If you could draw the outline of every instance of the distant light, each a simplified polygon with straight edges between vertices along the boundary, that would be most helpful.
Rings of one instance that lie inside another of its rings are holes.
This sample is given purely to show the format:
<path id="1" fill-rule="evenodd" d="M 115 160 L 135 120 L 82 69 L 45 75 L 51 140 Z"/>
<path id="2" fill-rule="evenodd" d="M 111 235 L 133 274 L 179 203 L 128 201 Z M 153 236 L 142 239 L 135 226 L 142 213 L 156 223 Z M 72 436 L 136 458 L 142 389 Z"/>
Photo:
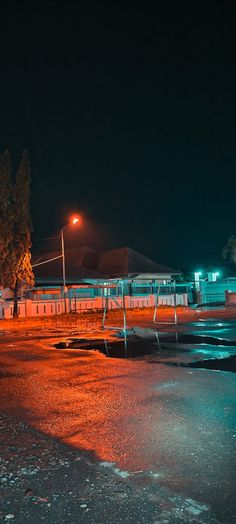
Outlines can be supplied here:
<path id="1" fill-rule="evenodd" d="M 202 275 L 202 271 L 195 271 L 194 273 L 194 277 L 195 281 L 199 281 L 199 277 Z"/>
<path id="2" fill-rule="evenodd" d="M 220 272 L 218 271 L 214 272 L 212 272 L 212 280 L 215 281 L 217 280 L 217 278 L 220 274 Z"/>
<path id="3" fill-rule="evenodd" d="M 73 223 L 74 225 L 79 223 L 80 222 L 80 218 L 77 216 L 75 217 L 73 217 L 72 221 L 72 225 Z"/>

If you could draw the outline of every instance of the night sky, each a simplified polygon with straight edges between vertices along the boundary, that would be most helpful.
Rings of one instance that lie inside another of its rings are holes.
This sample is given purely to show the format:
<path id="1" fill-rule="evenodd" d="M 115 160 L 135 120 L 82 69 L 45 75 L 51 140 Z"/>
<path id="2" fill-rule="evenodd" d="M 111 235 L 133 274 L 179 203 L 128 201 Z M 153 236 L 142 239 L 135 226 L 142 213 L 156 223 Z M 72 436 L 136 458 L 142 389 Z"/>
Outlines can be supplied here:
<path id="1" fill-rule="evenodd" d="M 103 248 L 130 246 L 157 261 L 178 268 L 218 263 L 229 235 L 236 232 L 236 7 L 234 2 L 202 2 L 175 2 L 93 1 L 57 2 L 2 2 L 0 20 L 0 104 L 0 150 L 9 149 L 16 165 L 24 148 L 28 148 L 32 170 L 31 206 L 35 246 L 39 246 L 38 239 L 56 234 L 65 223 L 71 211 L 81 211 L 84 223 L 77 235 L 80 243 Z"/>

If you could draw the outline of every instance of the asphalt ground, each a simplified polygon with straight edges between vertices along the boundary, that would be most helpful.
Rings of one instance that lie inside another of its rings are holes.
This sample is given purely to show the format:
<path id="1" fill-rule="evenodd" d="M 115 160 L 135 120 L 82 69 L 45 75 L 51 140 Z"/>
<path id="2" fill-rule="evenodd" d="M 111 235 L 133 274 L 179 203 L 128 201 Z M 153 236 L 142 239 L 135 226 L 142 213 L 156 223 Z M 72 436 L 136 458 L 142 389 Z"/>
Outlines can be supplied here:
<path id="1" fill-rule="evenodd" d="M 32 329 L 12 337 L 11 329 L 3 335 L 0 342 L 1 444 L 1 502 L 0 515 L 3 522 L 83 523 L 170 523 L 233 524 L 236 520 L 235 430 L 236 394 L 235 374 L 175 367 L 175 369 L 156 362 L 130 360 L 110 359 L 96 352 L 55 350 L 53 344 L 71 331 L 60 326 L 54 338 L 42 338 L 53 334 L 37 329 L 32 333 Z M 90 336 L 100 336 L 93 325 Z M 90 329 L 86 324 L 83 334 Z"/>

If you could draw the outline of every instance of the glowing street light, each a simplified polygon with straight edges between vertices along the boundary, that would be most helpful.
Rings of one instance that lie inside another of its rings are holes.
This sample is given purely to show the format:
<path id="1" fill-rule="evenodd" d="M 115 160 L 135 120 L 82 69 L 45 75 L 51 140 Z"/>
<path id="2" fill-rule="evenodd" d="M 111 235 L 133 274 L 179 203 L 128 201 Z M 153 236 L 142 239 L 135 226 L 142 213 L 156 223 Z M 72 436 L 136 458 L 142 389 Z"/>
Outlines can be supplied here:
<path id="1" fill-rule="evenodd" d="M 61 240 L 62 259 L 63 277 L 63 286 L 64 294 L 65 310 L 65 314 L 66 312 L 66 300 L 65 295 L 67 291 L 66 284 L 65 264 L 65 258 L 64 239 L 64 230 L 70 226 L 79 224 L 81 221 L 80 217 L 79 216 L 76 216 L 72 217 L 69 223 L 62 228 L 60 232 Z"/>
<path id="2" fill-rule="evenodd" d="M 195 271 L 194 274 L 195 287 L 196 291 L 199 291 L 200 289 L 200 278 L 202 275 L 202 271 Z"/>
<path id="3" fill-rule="evenodd" d="M 212 272 L 208 272 L 208 281 L 211 282 L 215 282 L 220 275 L 220 271 L 210 271 Z"/>

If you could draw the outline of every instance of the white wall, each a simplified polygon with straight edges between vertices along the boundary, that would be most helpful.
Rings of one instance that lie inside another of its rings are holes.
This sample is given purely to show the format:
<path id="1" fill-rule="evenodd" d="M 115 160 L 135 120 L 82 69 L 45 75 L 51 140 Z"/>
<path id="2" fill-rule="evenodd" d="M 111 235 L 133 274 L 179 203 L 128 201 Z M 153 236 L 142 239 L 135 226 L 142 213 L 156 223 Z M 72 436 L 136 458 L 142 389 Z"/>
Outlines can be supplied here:
<path id="1" fill-rule="evenodd" d="M 50 316 L 63 314 L 65 311 L 65 303 L 63 299 L 53 300 L 33 300 L 27 299 L 18 301 L 18 311 L 20 317 L 31 317 Z M 102 310 L 105 306 L 106 297 L 98 297 L 96 298 L 85 298 L 66 300 L 66 308 L 67 312 L 75 312 L 75 307 L 77 313 L 92 310 Z M 125 302 L 126 308 L 132 308 L 155 307 L 156 295 L 148 295 L 146 296 L 125 296 Z M 13 301 L 9 300 L 5 301 L 0 299 L 0 319 L 4 318 L 8 319 L 13 317 Z M 158 296 L 158 305 L 165 305 L 174 306 L 174 294 L 166 294 Z M 123 301 L 122 297 L 109 297 L 108 304 L 108 309 L 116 309 L 123 306 Z M 176 294 L 176 304 L 187 306 L 188 304 L 188 295 L 185 293 L 181 294 Z"/>

